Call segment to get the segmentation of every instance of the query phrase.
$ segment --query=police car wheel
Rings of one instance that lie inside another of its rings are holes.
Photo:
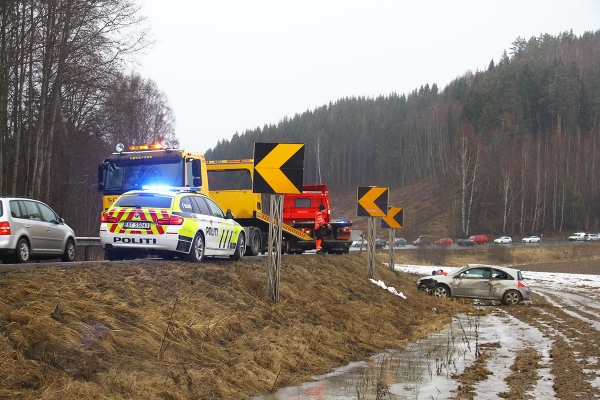
[[[201,262],[204,256],[205,246],[203,234],[199,231],[195,236],[191,246],[191,248],[187,258],[189,262]]]
[[[242,259],[244,254],[244,250],[246,246],[245,242],[245,238],[243,233],[240,233],[238,239],[236,246],[235,253],[229,257],[233,260],[238,261]]]

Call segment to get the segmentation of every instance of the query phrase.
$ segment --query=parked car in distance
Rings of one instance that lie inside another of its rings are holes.
[[[402,246],[406,246],[407,242],[405,238],[396,238],[394,241],[394,246],[397,247]]]
[[[569,236],[568,240],[573,241],[583,241],[585,234],[584,232],[579,232],[577,233],[572,234],[574,235]]]
[[[595,241],[600,240],[600,236],[599,238],[597,234],[590,234],[586,233],[584,236],[583,240],[586,241]]]
[[[516,269],[491,265],[479,264],[468,264],[445,275],[424,276],[417,281],[417,288],[438,297],[461,297],[479,299],[498,300],[507,305],[515,305],[530,298],[530,290],[522,275],[521,271]]]
[[[442,238],[436,241],[435,242],[436,245],[451,245],[454,243],[453,239],[449,238],[445,237],[447,238]]]
[[[502,236],[494,240],[494,243],[501,244],[511,244],[512,242],[512,238],[508,236]]]
[[[457,241],[457,245],[460,246],[475,246],[475,242],[468,238],[463,238],[465,239],[458,239]]]
[[[470,236],[470,239],[477,244],[484,244],[488,243],[488,239],[487,235],[483,234],[478,234]]]
[[[431,245],[431,241],[429,237],[427,236],[420,236],[415,240],[413,241],[413,245],[416,246],[427,246]]]
[[[76,252],[76,237],[74,231],[65,223],[63,219],[46,204],[38,200],[26,198],[0,197],[0,258],[3,263],[24,263],[34,259],[44,259],[59,258],[65,262],[74,261]]]
[[[540,237],[536,236],[530,236],[522,239],[522,242],[525,243],[540,243],[541,241]]]
[[[375,241],[375,248],[378,249],[383,249],[386,247],[387,243],[384,239],[377,238]]]

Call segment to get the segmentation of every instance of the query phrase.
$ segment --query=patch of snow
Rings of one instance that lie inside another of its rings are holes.
[[[379,286],[393,294],[403,298],[403,299],[407,299],[407,297],[401,292],[397,292],[395,288],[386,286],[384,282],[379,280],[369,279],[371,282]]]

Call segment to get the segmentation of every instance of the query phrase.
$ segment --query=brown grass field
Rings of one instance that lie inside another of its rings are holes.
[[[470,301],[437,299],[415,289],[416,276],[392,271],[386,266],[387,252],[378,253],[374,277],[408,296],[405,300],[382,289],[367,279],[366,255],[365,251],[341,256],[284,255],[281,272],[280,301],[276,303],[266,299],[266,258],[254,258],[235,263],[228,260],[210,260],[198,265],[174,261],[150,260],[62,264],[29,264],[17,267],[0,265],[0,398],[39,399],[91,398],[180,399],[242,399],[306,381],[312,376],[389,349],[398,349],[443,327],[457,313],[478,313]],[[600,274],[600,244],[583,245],[502,247],[491,245],[470,250],[426,249],[406,249],[395,253],[395,263],[456,266],[469,262],[518,265],[523,270],[542,270]]]

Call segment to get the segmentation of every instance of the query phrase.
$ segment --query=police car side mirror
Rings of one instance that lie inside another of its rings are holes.
[[[227,209],[226,214],[226,219],[234,219],[234,217],[230,209]]]

